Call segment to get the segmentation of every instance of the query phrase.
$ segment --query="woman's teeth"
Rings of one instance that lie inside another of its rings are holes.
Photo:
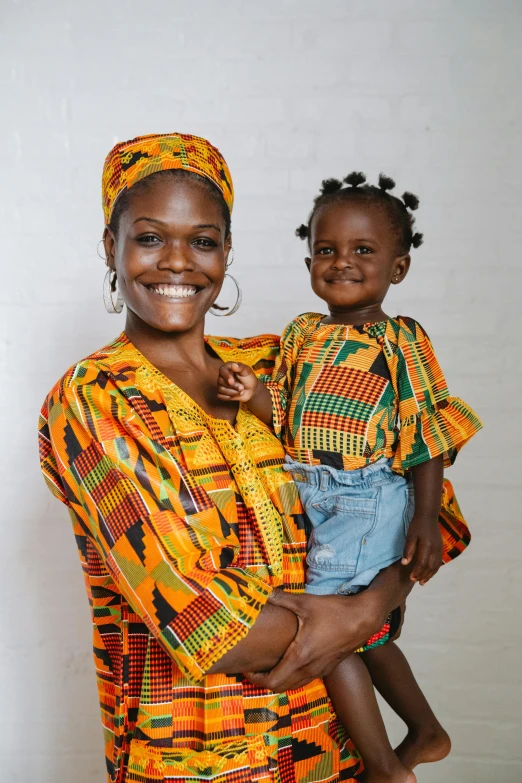
[[[151,285],[147,287],[155,293],[168,297],[179,298],[183,298],[195,295],[198,290],[195,286],[187,285]]]

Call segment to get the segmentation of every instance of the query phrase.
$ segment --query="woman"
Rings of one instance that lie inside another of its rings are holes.
[[[305,596],[274,589],[280,587],[299,594],[304,584],[305,526],[294,485],[282,469],[283,450],[269,429],[244,408],[217,399],[216,386],[220,364],[235,358],[266,374],[278,345],[275,338],[264,336],[243,341],[204,338],[204,316],[216,303],[231,256],[230,214],[234,195],[229,171],[220,153],[202,138],[175,134],[143,137],[116,146],[106,159],[103,178],[107,272],[104,296],[108,309],[119,310],[120,296],[128,306],[125,332],[115,342],[71,368],[50,393],[43,408],[40,428],[42,467],[51,491],[68,506],[73,523],[94,618],[94,653],[105,738],[108,781],[214,780],[235,782],[257,780],[306,781],[358,779],[362,764],[332,713],[320,678],[377,631],[374,642],[390,632],[385,618],[405,598],[412,584],[405,568],[393,566],[381,574],[366,592],[357,596]]]

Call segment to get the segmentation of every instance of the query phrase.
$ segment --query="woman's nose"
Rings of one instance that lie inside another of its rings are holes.
[[[178,242],[167,245],[158,262],[158,269],[170,269],[176,272],[180,272],[194,268],[192,256],[188,249],[184,244]]]

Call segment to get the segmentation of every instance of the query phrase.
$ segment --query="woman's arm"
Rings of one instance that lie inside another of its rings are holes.
[[[413,587],[409,568],[397,563],[380,573],[367,590],[355,596],[334,595],[330,596],[298,595],[275,590],[248,635],[214,665],[210,672],[232,673],[238,671],[248,671],[252,682],[277,693],[303,686],[315,678],[328,675],[341,660],[365,644],[370,637],[381,628],[392,610],[403,602]],[[255,671],[262,657],[264,670],[271,668],[273,660],[279,661],[271,671]]]
[[[298,619],[294,612],[281,606],[267,603],[261,611],[255,623],[244,639],[239,642],[216,663],[210,668],[209,673],[233,673],[249,671],[270,671],[278,664],[297,633],[298,627]]]
[[[200,681],[223,655],[248,635],[273,588],[262,579],[232,563],[241,543],[231,526],[224,525],[220,513],[167,446],[151,441],[147,428],[111,379],[90,362],[78,376],[53,392],[41,412],[40,431],[42,470],[53,493],[68,507],[75,531],[93,546],[125,600],[142,619],[159,643],[190,680]],[[250,664],[262,668],[268,661],[264,654]],[[295,617],[286,639],[287,645],[295,633]],[[279,660],[275,654],[268,663]]]

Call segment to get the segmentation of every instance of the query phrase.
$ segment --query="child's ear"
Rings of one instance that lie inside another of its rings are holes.
[[[311,262],[311,258],[307,257],[305,259],[305,263],[308,270],[310,273]]]
[[[393,266],[391,284],[398,284],[402,282],[406,276],[410,268],[411,258],[409,254],[405,254],[396,258]]]

